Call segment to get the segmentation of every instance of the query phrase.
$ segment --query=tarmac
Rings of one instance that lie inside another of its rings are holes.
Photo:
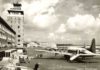
[[[55,57],[53,54],[51,55],[48,53],[44,53],[49,57],[43,58],[36,58],[37,55],[42,53],[43,52],[39,52],[35,51],[35,48],[27,48],[29,58],[29,62],[23,63],[20,65],[25,66],[32,68],[32,70],[37,62],[39,65],[39,70],[99,70],[100,68],[100,57],[96,57],[92,59],[87,59],[86,61],[78,62],[70,62],[72,63],[68,62],[67,61],[67,60],[63,58],[64,57],[60,55]]]

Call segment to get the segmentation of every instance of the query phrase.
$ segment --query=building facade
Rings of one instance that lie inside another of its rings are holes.
[[[13,46],[11,47],[15,46],[15,38],[16,32],[6,23],[8,22],[5,22],[0,16],[0,48],[3,47],[8,47]]]
[[[23,38],[24,34],[23,31],[24,33],[23,29],[24,17],[24,13],[21,9],[21,6],[23,6],[19,3],[13,3],[13,8],[10,8],[8,11],[9,15],[8,16],[8,22],[12,28],[16,31],[16,46],[19,47],[23,47]]]

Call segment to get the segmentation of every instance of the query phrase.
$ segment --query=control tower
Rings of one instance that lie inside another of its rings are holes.
[[[24,11],[21,10],[22,4],[21,4],[18,2],[14,3],[13,4],[13,8],[10,8],[8,11],[9,14],[7,18],[8,18],[8,22],[11,27],[16,31],[16,47],[20,47],[18,48],[23,47],[23,37],[24,35],[23,30],[24,16]]]

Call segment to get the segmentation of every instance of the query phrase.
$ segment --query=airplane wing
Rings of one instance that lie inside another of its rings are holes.
[[[91,54],[79,54],[79,55],[84,57],[85,56],[100,56],[100,54],[96,54],[95,53]]]
[[[96,54],[95,53],[91,54],[78,54],[71,56],[70,61],[72,61],[79,57],[80,56],[84,57],[89,56],[100,56],[100,54]]]

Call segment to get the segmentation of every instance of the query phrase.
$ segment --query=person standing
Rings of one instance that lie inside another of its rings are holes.
[[[36,63],[33,70],[38,70],[39,66],[39,65],[40,64]]]

